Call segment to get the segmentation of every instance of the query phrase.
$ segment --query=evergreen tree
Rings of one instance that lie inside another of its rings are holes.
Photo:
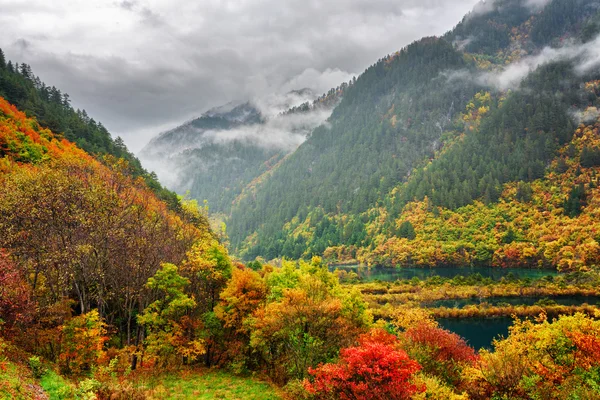
[[[589,168],[600,165],[600,148],[590,148],[586,146],[582,149],[580,159],[580,163],[582,167]]]
[[[416,236],[414,228],[411,222],[409,221],[404,221],[400,226],[398,230],[398,236],[402,238],[405,238],[411,240],[415,239]]]
[[[565,214],[571,217],[575,217],[579,215],[586,203],[586,196],[585,187],[583,183],[582,183],[573,187],[568,197],[564,203],[564,210]]]

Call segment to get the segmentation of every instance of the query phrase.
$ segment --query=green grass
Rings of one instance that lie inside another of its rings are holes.
[[[50,369],[41,379],[40,384],[44,390],[48,395],[50,400],[69,400],[75,398],[74,389],[73,385],[67,380]]]
[[[18,356],[15,356],[14,348],[0,338],[0,400],[17,400],[34,399],[36,395],[40,390],[32,376],[29,369]],[[12,355],[9,360],[7,353],[9,351]]]
[[[192,372],[175,375],[171,374],[153,378],[144,385],[148,398],[157,400],[168,399],[194,399],[207,400],[211,399],[240,400],[280,400],[281,398],[272,387],[265,383],[251,378],[244,378],[218,371],[212,371],[204,373],[196,373]]]

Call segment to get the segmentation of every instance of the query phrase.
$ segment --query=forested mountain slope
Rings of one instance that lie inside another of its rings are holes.
[[[57,88],[48,86],[35,75],[29,65],[16,63],[6,59],[4,54],[0,48],[0,95],[31,117],[35,117],[39,124],[75,143],[80,148],[91,154],[101,157],[108,154],[128,161],[131,172],[134,176],[143,176],[148,185],[164,200],[168,202],[171,208],[178,209],[180,206],[176,195],[162,187],[155,176],[144,170],[140,162],[128,149],[120,137],[113,139],[107,129],[99,122],[90,117],[85,110],[73,109],[70,103],[69,95],[62,92]]]
[[[481,200],[485,205],[497,202],[506,182],[531,181],[544,177],[550,163],[575,132],[582,111],[596,103],[596,94],[583,89],[585,83],[597,79],[597,40],[600,2],[591,0],[552,1],[545,3],[514,0],[480,3],[457,27],[442,38],[425,38],[381,60],[362,74],[348,91],[325,125],[316,129],[309,139],[249,196],[242,197],[233,210],[229,224],[233,245],[246,257],[307,256],[343,244],[345,249],[373,249],[375,235],[393,237],[400,234],[397,219],[407,203],[427,197],[432,205],[453,209]],[[376,231],[372,230],[374,218],[384,218]]]
[[[447,42],[436,38],[429,38],[413,44],[401,52],[381,60],[362,74],[347,91],[326,125],[317,128],[306,142],[301,145],[257,191],[255,198],[246,197],[235,206],[230,223],[233,243],[238,246],[246,233],[259,230],[259,237],[272,237],[277,235],[285,223],[296,217],[303,221],[310,211],[320,207],[326,213],[350,213],[355,215],[365,210],[390,190],[394,184],[406,178],[412,169],[425,158],[432,156],[441,143],[441,135],[454,116],[477,91],[477,85],[450,85],[441,73],[450,69],[459,70],[475,68],[473,64]],[[281,246],[268,255],[277,255],[283,250]]]
[[[46,341],[52,352],[54,330],[71,314],[71,306],[81,312],[97,309],[103,319],[123,330],[121,341],[136,342],[135,331],[140,329],[134,315],[152,301],[151,294],[144,289],[148,279],[155,274],[163,262],[180,263],[194,243],[216,243],[205,217],[192,207],[184,205],[184,211],[175,213],[149,189],[141,177],[133,178],[128,173],[126,161],[109,156],[103,164],[71,142],[51,132],[0,97],[0,231],[0,259],[6,259],[11,270],[0,271],[21,277],[28,287],[28,292],[39,307],[23,310],[20,317],[42,324],[29,332],[32,342],[23,343],[25,347],[41,345],[36,340]],[[57,353],[45,354],[50,359],[55,359]],[[7,313],[1,317],[6,323]]]
[[[406,204],[399,215],[393,219],[396,235],[377,235],[388,216],[384,210],[375,211],[369,230],[374,236],[376,246],[373,250],[364,248],[355,253],[363,262],[390,265],[491,265],[505,267],[556,267],[565,271],[585,269],[600,263],[600,192],[598,188],[600,169],[600,122],[597,118],[597,109],[594,105],[587,110],[595,117],[575,130],[573,139],[561,148],[556,158],[550,163],[544,176],[531,182],[513,181],[502,186],[498,200],[487,204],[478,200],[456,209],[436,206],[429,198]],[[328,256],[332,258],[349,253],[348,249],[336,248]],[[593,83],[598,95],[599,82]]]
[[[240,103],[232,103],[209,110],[200,117],[155,137],[138,155],[147,168],[156,171],[163,184],[179,193],[189,193],[190,197],[200,202],[207,201],[212,212],[229,214],[234,200],[241,194],[243,189],[264,173],[270,172],[286,155],[295,150],[311,131],[325,121],[349,84],[344,84],[317,98],[309,89],[290,92],[282,96],[277,96],[265,105],[261,99]]]

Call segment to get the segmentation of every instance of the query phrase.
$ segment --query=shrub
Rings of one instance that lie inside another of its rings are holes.
[[[45,369],[41,362],[40,358],[37,356],[33,356],[28,359],[28,363],[34,377],[34,378],[39,379],[44,375],[45,371]]]
[[[358,400],[375,399],[407,399],[417,393],[421,392],[425,389],[410,382],[414,374],[422,368],[416,361],[410,359],[404,351],[399,349],[395,336],[378,329],[360,337],[359,346],[342,349],[340,353],[340,360],[336,363],[324,364],[315,369],[310,368],[309,372],[313,377],[313,382],[305,381],[305,389],[319,399],[354,399]]]
[[[67,373],[78,374],[88,371],[101,360],[104,354],[103,346],[108,337],[104,337],[106,332],[104,323],[96,310],[76,317],[67,322],[62,328],[61,352],[59,356],[59,364],[63,372]]]

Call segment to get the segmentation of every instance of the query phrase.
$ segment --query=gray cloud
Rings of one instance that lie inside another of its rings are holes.
[[[237,99],[263,98],[271,93],[283,93],[308,86],[319,94],[362,71],[378,59],[423,36],[443,33],[454,26],[477,0],[354,0],[332,1],[308,0],[232,0],[228,1],[140,0],[111,1],[103,0],[56,0],[50,6],[47,0],[0,0],[0,24],[3,28],[0,44],[10,59],[31,64],[34,71],[47,83],[69,93],[75,106],[85,109],[116,135],[121,135],[132,149],[137,151],[155,134],[200,114],[208,108]]]
[[[575,122],[579,124],[582,123],[591,123],[595,122],[600,119],[600,110],[595,107],[589,107],[584,110],[578,110],[570,112],[571,116]]]
[[[497,4],[499,0],[482,0],[476,4],[473,10],[471,15],[480,15],[489,13],[493,11],[502,7],[502,5]],[[531,10],[536,11],[541,9],[553,0],[524,0],[523,5]]]
[[[582,44],[568,43],[564,46],[559,48],[546,47],[538,54],[524,57],[520,60],[512,63],[505,67],[489,72],[479,72],[474,74],[466,70],[453,71],[444,73],[445,78],[451,81],[458,81],[473,80],[483,85],[493,87],[499,90],[517,89],[525,77],[542,65],[547,63],[559,61],[571,61],[576,60],[575,67],[575,72],[579,74],[583,74],[587,73],[593,69],[600,67],[600,35],[595,40]]]
[[[331,115],[331,110],[319,109],[306,114],[294,114],[282,116],[268,120],[266,124],[262,125],[246,126],[235,129],[223,131],[209,131],[205,132],[204,137],[212,142],[219,143],[224,143],[236,140],[250,142],[258,146],[268,148],[276,148],[290,151],[296,148],[306,139],[306,135],[315,128],[325,122],[327,118]]]
[[[531,8],[536,9],[540,9],[542,8],[549,3],[550,3],[551,0],[526,0],[526,5]]]
[[[118,3],[117,3],[121,8],[132,11],[135,5],[136,5],[136,1],[129,1],[125,0]]]

